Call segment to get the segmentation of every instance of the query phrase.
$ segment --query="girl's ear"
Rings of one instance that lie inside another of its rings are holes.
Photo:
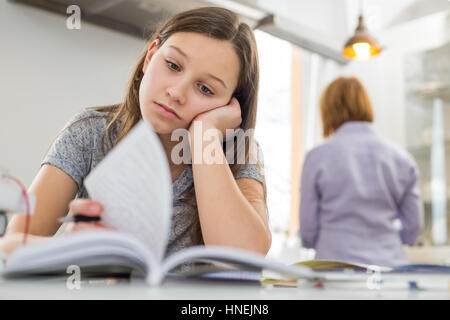
[[[157,50],[157,45],[158,45],[160,41],[159,39],[155,39],[149,46],[144,62],[142,71],[145,73],[145,71],[152,57]]]

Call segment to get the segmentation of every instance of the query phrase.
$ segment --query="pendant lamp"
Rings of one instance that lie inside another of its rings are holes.
[[[380,53],[382,49],[378,42],[374,37],[370,35],[364,21],[362,14],[360,14],[359,18],[359,22],[354,34],[345,44],[342,54],[345,57],[349,59],[367,60],[376,55]]]

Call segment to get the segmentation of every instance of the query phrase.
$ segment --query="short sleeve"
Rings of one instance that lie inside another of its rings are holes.
[[[90,171],[90,164],[92,160],[93,138],[90,129],[89,110],[84,110],[71,118],[52,144],[47,154],[40,165],[49,164],[59,168],[69,175],[76,183],[80,191],[82,187],[84,179]]]
[[[250,149],[249,159],[242,167],[239,171],[234,174],[235,179],[246,178],[251,178],[263,183],[264,169],[264,165],[263,154],[259,144],[255,141],[253,148]]]

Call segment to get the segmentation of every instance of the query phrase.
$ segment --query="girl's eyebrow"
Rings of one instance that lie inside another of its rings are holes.
[[[220,79],[211,74],[208,73],[207,76],[217,81],[222,84],[222,85],[226,90],[227,88],[227,87],[225,83]]]
[[[174,49],[181,55],[189,61],[189,57],[179,48],[175,46],[171,45],[168,46],[173,49]]]
[[[171,45],[167,46],[175,50],[181,55],[188,61],[189,61],[189,58],[186,53],[185,53],[179,48],[173,45]],[[226,90],[227,88],[227,87],[224,81],[217,77],[213,75],[208,73],[207,76],[217,81],[222,84],[222,85]]]

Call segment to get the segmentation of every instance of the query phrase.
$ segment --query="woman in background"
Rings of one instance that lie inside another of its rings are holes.
[[[303,168],[301,184],[300,225],[302,246],[316,249],[316,258],[385,266],[395,266],[409,263],[402,249],[402,243],[413,245],[423,225],[423,207],[419,190],[417,165],[410,155],[392,146],[375,132],[373,126],[373,111],[367,92],[359,80],[353,77],[347,78],[341,77],[332,82],[321,95],[320,108],[323,125],[323,135],[327,140],[307,153]],[[401,223],[401,229],[395,227],[394,221],[398,219]]]

